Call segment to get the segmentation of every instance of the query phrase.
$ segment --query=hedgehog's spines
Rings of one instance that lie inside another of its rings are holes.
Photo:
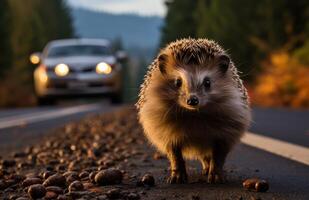
[[[171,43],[166,46],[162,51],[167,49],[171,50],[173,58],[180,59],[184,63],[196,62],[198,62],[194,64],[200,64],[205,62],[209,57],[213,57],[220,54],[227,54],[217,43],[212,40],[204,39],[197,39],[188,38],[184,39],[181,39]],[[158,64],[158,58],[156,58],[148,68],[148,70],[144,78],[144,81],[140,88],[139,99],[137,103],[135,104],[138,110],[142,107],[146,99],[145,96],[145,91],[150,83],[151,78],[153,73],[155,69],[159,67]],[[233,79],[237,85],[238,88],[242,94],[242,98],[245,105],[249,107],[249,100],[246,88],[244,86],[242,81],[239,76],[238,71],[234,64],[232,63],[229,69],[232,73]]]

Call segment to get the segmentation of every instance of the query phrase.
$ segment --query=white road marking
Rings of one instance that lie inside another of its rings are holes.
[[[263,136],[248,132],[242,139],[242,143],[283,157],[289,159],[302,163],[309,166],[309,148],[304,147],[294,144],[264,136]],[[2,118],[0,118],[0,129],[15,127],[24,125],[53,119],[79,113],[95,110],[100,108],[100,105],[96,104],[87,104],[89,105],[84,105],[67,108],[60,109],[55,111],[45,111],[33,113],[22,115],[13,116]]]
[[[254,147],[283,157],[292,160],[299,162],[306,165],[309,165],[309,148],[304,147],[299,145],[293,144],[283,141],[276,139],[251,133],[246,133],[244,137],[243,137],[241,141],[245,144]]]
[[[0,129],[11,128],[11,127],[22,126],[26,124],[34,123],[48,120],[66,116],[74,114],[79,113],[95,110],[101,107],[97,104],[87,104],[89,105],[84,105],[67,108],[60,109],[55,111],[46,111],[37,113],[14,116],[4,118],[0,118]]]

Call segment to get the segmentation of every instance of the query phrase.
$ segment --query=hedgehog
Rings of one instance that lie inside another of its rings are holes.
[[[225,179],[223,167],[228,154],[250,126],[251,114],[248,95],[238,71],[227,52],[214,41],[206,39],[195,39],[189,38],[175,41],[163,48],[149,67],[140,90],[138,101],[136,105],[138,112],[138,119],[148,140],[156,147],[158,151],[166,155],[170,162],[171,173],[167,180],[168,183],[187,183],[188,179],[185,161],[187,159],[200,161],[202,166],[202,176],[210,183],[223,183]]]

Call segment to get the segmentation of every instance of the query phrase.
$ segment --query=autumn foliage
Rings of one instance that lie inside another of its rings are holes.
[[[257,105],[264,106],[278,107],[309,108],[309,66],[304,64],[300,63],[298,59],[292,56],[285,52],[275,52],[277,53],[272,53],[266,61],[262,63],[262,68],[263,72],[258,76],[256,84],[253,89],[252,93],[252,102]]]

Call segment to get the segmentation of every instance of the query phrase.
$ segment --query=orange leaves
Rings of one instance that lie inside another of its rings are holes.
[[[292,57],[286,52],[278,52],[270,55],[270,58],[268,62],[264,62],[262,65],[263,72],[258,76],[256,85],[253,89],[252,101],[255,104],[263,106],[284,106],[297,108],[304,107],[309,108],[309,67],[302,64],[296,59]]]

